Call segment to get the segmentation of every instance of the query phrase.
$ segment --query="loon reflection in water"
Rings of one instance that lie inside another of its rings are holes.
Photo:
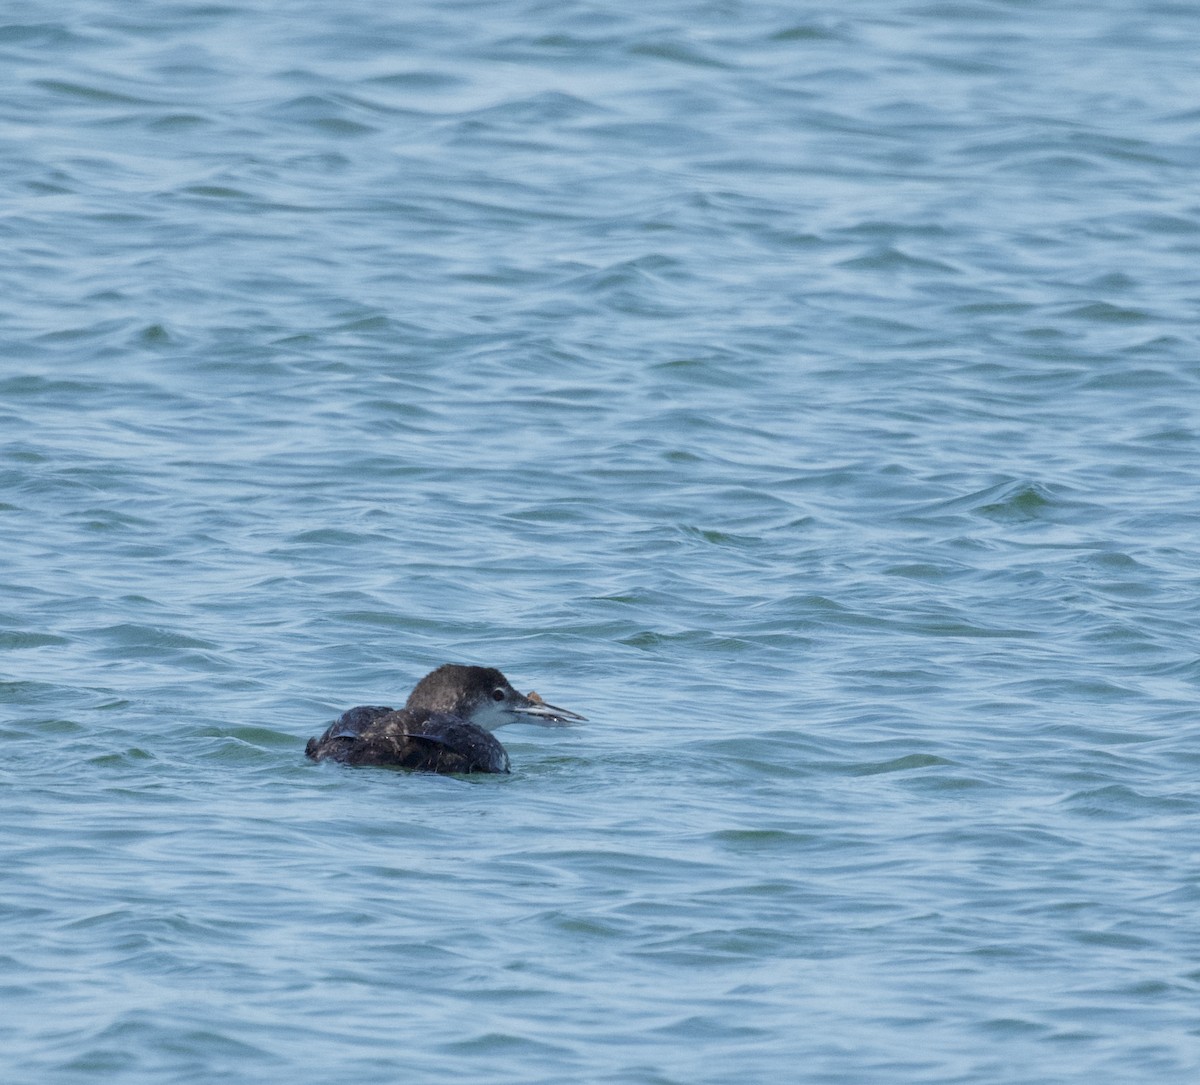
[[[558,727],[587,717],[545,703],[536,693],[521,695],[498,669],[446,663],[424,677],[414,688],[402,710],[381,706],[358,706],[347,711],[329,727],[321,737],[309,739],[304,753],[315,761],[330,759],[352,765],[392,766],[426,772],[450,774],[478,772],[507,773],[510,765],[506,750],[490,732],[506,724],[523,721]]]

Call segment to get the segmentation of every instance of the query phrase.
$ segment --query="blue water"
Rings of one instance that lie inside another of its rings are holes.
[[[0,1078],[15,1085],[309,1082],[540,1085],[1187,1083],[1200,1080],[1200,865],[1197,861],[1200,651],[1200,28],[1191,4],[998,0],[822,6],[732,0],[220,3],[12,0],[0,16],[0,730],[6,749],[0,788]],[[306,763],[303,742],[350,704],[398,704],[421,674],[447,659],[489,665],[590,720],[568,730],[505,729],[512,776],[447,778]]]

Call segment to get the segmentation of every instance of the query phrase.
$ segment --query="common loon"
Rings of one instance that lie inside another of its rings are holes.
[[[508,773],[509,759],[506,750],[490,732],[506,724],[523,721],[558,727],[587,717],[547,704],[535,693],[521,695],[498,669],[446,663],[420,680],[400,711],[384,706],[360,706],[347,710],[318,738],[311,738],[306,745],[305,755],[315,761],[330,759],[352,765],[386,765],[426,772],[450,774],[478,772]]]

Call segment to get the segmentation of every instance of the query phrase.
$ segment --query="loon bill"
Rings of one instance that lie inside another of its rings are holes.
[[[360,706],[347,710],[318,738],[311,738],[306,745],[305,755],[315,761],[330,759],[351,765],[391,766],[432,773],[453,774],[478,772],[508,773],[509,754],[491,732],[509,723],[525,721],[547,726],[564,726],[587,717],[546,703],[538,694],[521,695],[498,669],[446,663],[424,677],[415,687],[401,710],[380,706]]]

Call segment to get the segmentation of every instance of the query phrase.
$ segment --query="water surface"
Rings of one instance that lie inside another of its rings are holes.
[[[749,1082],[967,1084],[1194,1082],[1200,1069],[1197,712],[1200,162],[1196,25],[1186,5],[983,1],[821,7],[776,3],[120,4],[18,0],[0,18],[0,495],[4,876],[0,884],[6,1082],[293,1082],[703,1085]],[[446,659],[491,665],[591,721],[566,730],[506,729],[511,777],[441,778],[306,763],[303,742],[352,703],[398,703],[421,674]]]

